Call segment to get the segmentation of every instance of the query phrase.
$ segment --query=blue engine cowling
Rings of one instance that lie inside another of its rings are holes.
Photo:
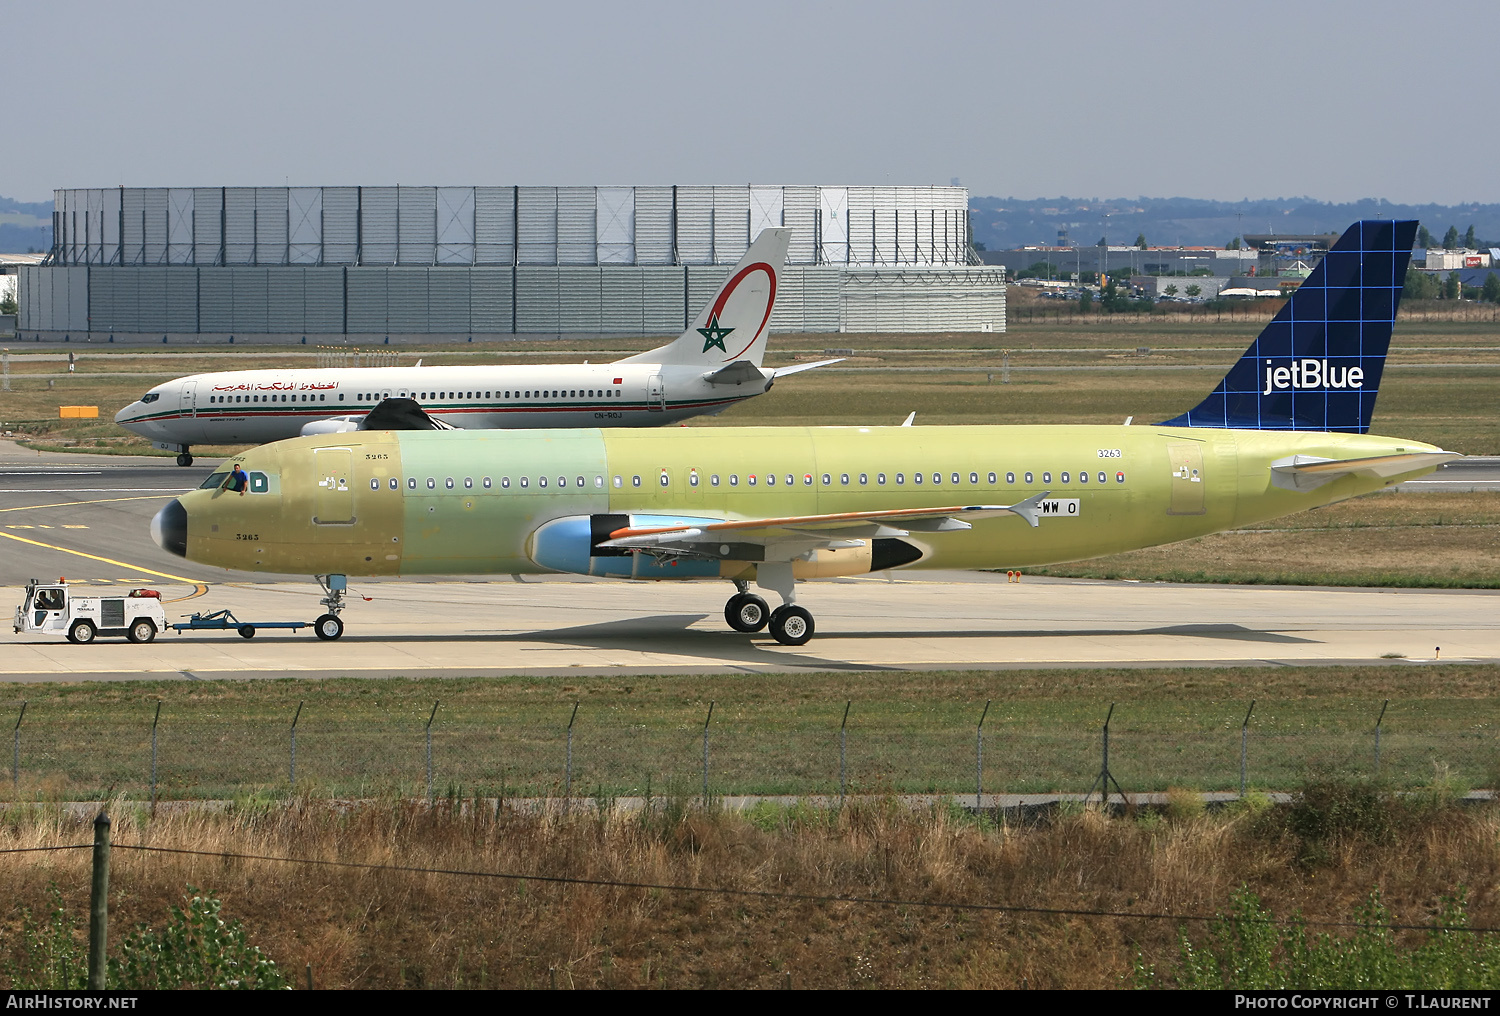
[[[661,579],[719,577],[721,573],[719,561],[684,558],[658,559],[649,554],[599,546],[613,532],[625,527],[694,526],[716,523],[720,519],[648,514],[602,514],[589,516],[573,516],[552,520],[535,531],[528,541],[528,555],[539,566],[560,572],[634,579]]]

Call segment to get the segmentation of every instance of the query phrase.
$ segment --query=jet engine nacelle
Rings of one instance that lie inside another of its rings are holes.
[[[301,437],[351,432],[359,430],[359,421],[362,417],[355,417],[346,416],[308,422],[300,430]]]
[[[614,531],[632,526],[707,525],[718,519],[644,514],[600,514],[589,516],[572,516],[552,520],[535,531],[527,541],[527,555],[539,566],[561,572],[624,578],[655,579],[720,577],[721,571],[719,561],[688,557],[658,558],[652,555],[599,546]]]

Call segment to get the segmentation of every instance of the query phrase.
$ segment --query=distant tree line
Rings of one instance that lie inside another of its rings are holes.
[[[1467,249],[1472,250],[1495,245],[1492,241],[1480,241],[1476,236],[1475,226],[1471,223],[1466,231],[1461,237],[1455,226],[1450,225],[1439,244],[1435,241],[1433,236],[1426,226],[1419,226],[1417,241],[1418,248],[1429,249],[1440,247],[1447,250]]]
[[[1402,296],[1407,299],[1425,300],[1444,299],[1449,300],[1478,299],[1484,302],[1500,303],[1500,276],[1493,272],[1487,275],[1484,284],[1478,287],[1463,285],[1457,273],[1451,271],[1445,280],[1440,280],[1436,275],[1409,268]]]

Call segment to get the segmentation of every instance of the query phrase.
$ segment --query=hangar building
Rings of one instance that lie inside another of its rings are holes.
[[[785,225],[795,230],[770,328],[783,332],[1003,332],[1005,324],[1004,268],[980,265],[969,244],[967,190],[958,186],[731,186],[110,188],[55,191],[54,245],[44,264],[20,269],[18,334],[23,341],[206,341],[375,342],[574,334],[659,335],[681,331],[763,227]]]

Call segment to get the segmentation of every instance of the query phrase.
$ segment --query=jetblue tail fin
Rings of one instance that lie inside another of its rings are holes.
[[[1350,226],[1210,395],[1195,408],[1160,425],[1186,427],[1367,433],[1404,284],[1417,221],[1363,220]]]
[[[745,360],[757,368],[762,364],[766,346],[766,329],[774,306],[780,274],[786,258],[791,232],[789,228],[763,229],[714,296],[699,312],[689,328],[670,344],[618,361],[702,366],[705,370],[721,368]]]

